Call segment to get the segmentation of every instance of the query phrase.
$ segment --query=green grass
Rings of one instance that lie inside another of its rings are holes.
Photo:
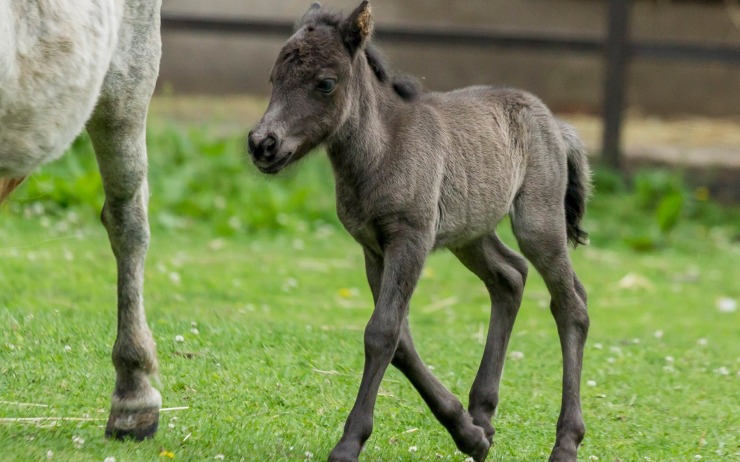
[[[23,186],[0,215],[0,422],[0,459],[10,461],[45,460],[50,449],[54,460],[101,461],[112,455],[117,461],[210,460],[222,453],[226,460],[269,461],[325,459],[336,440],[355,396],[362,368],[362,329],[372,310],[359,247],[339,228],[332,207],[332,183],[326,161],[319,155],[283,179],[264,179],[242,164],[240,140],[172,129],[155,121],[151,134],[152,240],[146,275],[146,311],[158,345],[164,407],[188,406],[187,410],[163,412],[157,437],[141,444],[107,441],[102,437],[114,375],[109,356],[115,333],[115,271],[105,232],[96,219],[103,198],[85,138],[76,144],[76,154],[49,166]],[[633,461],[737,460],[740,456],[740,312],[722,313],[716,306],[721,297],[739,300],[738,209],[721,209],[658,177],[633,192],[602,171],[596,176],[603,192],[594,197],[586,224],[593,245],[573,251],[574,265],[588,291],[592,324],[584,366],[583,409],[588,432],[580,452],[582,460]],[[525,356],[506,362],[495,444],[488,461],[545,461],[553,442],[559,406],[561,353],[543,281],[532,271],[509,349]],[[431,257],[412,303],[411,326],[420,353],[438,376],[464,403],[479,361],[488,318],[488,299],[482,284],[444,251]],[[365,461],[465,460],[413,389],[396,370],[388,370],[375,412],[375,431],[364,452]],[[676,221],[668,227],[658,211],[663,197],[683,195]],[[41,416],[88,417],[96,420],[25,423],[6,419]],[[512,235],[504,224],[501,235],[513,247]],[[23,407],[11,402],[41,403],[49,407]],[[79,449],[72,441],[76,436],[86,440]],[[627,275],[636,283],[624,288]]]

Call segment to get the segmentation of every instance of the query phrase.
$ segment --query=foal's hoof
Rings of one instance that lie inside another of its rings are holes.
[[[472,430],[466,435],[465,439],[459,438],[461,439],[455,441],[459,450],[465,454],[472,457],[477,462],[484,462],[492,445],[482,428],[476,426],[472,426]]]
[[[138,441],[153,437],[158,427],[159,413],[159,406],[155,409],[146,409],[137,411],[129,410],[112,410],[106,427],[105,434],[106,438],[111,438],[119,440],[131,439]]]
[[[469,452],[465,453],[472,457],[477,462],[482,462],[486,459],[488,454],[491,447],[491,443],[485,437],[478,441],[480,442]]]

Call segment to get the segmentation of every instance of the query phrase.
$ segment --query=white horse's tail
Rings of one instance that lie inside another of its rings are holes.
[[[5,200],[17,186],[21,184],[24,178],[17,179],[19,178],[0,177],[0,204],[2,204]]]

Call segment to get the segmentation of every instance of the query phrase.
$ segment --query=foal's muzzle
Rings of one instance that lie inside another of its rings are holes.
[[[255,166],[264,173],[276,173],[282,169],[289,161],[292,153],[280,153],[280,141],[274,134],[270,133],[263,135],[258,133],[253,130],[249,133],[248,140],[248,148]]]
[[[273,161],[278,148],[278,139],[272,134],[268,134],[265,136],[256,135],[253,131],[249,133],[248,142],[249,151],[255,162],[262,161],[266,161],[268,162]]]

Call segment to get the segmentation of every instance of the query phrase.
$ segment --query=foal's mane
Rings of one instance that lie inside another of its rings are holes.
[[[378,81],[384,84],[390,84],[393,88],[395,93],[404,100],[409,101],[415,100],[423,93],[423,89],[417,80],[411,76],[402,74],[392,75],[387,63],[380,51],[373,44],[368,43],[364,50],[364,54],[371,69]],[[295,30],[305,26],[310,31],[320,26],[327,26],[338,29],[345,16],[341,12],[321,7],[318,3],[314,3],[311,7],[296,24]]]

